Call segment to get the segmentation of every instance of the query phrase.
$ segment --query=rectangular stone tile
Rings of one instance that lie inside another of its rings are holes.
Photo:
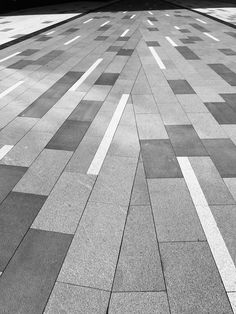
[[[236,55],[236,52],[233,50],[229,48],[226,48],[222,49],[217,49],[227,56],[231,56]]]
[[[160,46],[161,45],[157,42],[159,41],[146,41],[147,46],[150,47]]]
[[[177,126],[172,125],[168,126],[167,124],[166,129],[168,134],[172,145],[176,155],[179,156],[204,156],[208,155],[202,143],[193,127],[190,125],[175,125]]]
[[[32,61],[30,60],[20,60],[8,66],[7,68],[12,69],[20,70],[25,68],[27,66],[32,64]]]
[[[56,282],[51,295],[47,304],[44,314],[53,314],[57,312],[61,312],[82,314],[86,313],[101,314],[105,314],[108,306],[109,299],[110,293],[106,291],[99,290],[85,287],[76,286],[64,283]]]
[[[1,277],[0,288],[1,286],[0,298],[1,310],[5,313],[28,313],[41,314],[43,311],[55,282],[61,266],[72,239],[71,235],[43,231],[30,229],[11,260]]]
[[[204,104],[198,96],[199,95],[191,95],[185,94],[187,95],[177,95],[177,98],[185,112],[188,113],[193,113],[208,112],[208,110]]]
[[[215,102],[217,103],[211,102],[209,103],[205,103],[206,106],[211,113],[219,124],[236,124],[236,113],[227,103],[221,102],[223,103]]]
[[[27,168],[23,167],[12,166],[4,165],[0,165],[0,204],[5,198],[12,190],[17,183],[24,175],[27,170]]]
[[[51,51],[34,61],[34,64],[43,66],[45,65],[59,56],[63,53],[65,52],[62,50],[53,50]]]
[[[156,27],[151,27],[153,28],[147,28],[150,32],[157,31],[158,31],[160,30]]]
[[[195,94],[195,92],[190,85],[186,80],[168,80],[168,82],[170,86],[174,93],[175,94]]]
[[[141,140],[140,143],[141,147],[141,151],[146,175],[147,178],[169,178],[182,177],[182,174],[180,168],[169,140]]]
[[[165,278],[166,279],[167,291],[170,304],[171,312],[184,314],[195,313],[212,313],[216,314],[229,313],[233,313],[218,271],[207,243],[205,242],[186,243],[161,243],[160,246]]]
[[[165,127],[161,118],[159,114],[136,114],[136,119],[139,136],[140,140],[155,139],[168,139],[168,136]]]
[[[204,27],[196,23],[190,23],[191,26],[196,29],[202,32],[208,32],[208,30]]]
[[[132,94],[132,98],[134,110],[136,114],[141,113],[152,113],[157,114],[158,112],[157,106],[154,99],[152,95],[136,95]]]
[[[234,72],[223,64],[208,64],[208,66],[220,76],[221,76],[223,80],[225,80],[228,84],[232,86],[236,86],[236,73]]]
[[[230,192],[236,202],[236,178],[224,178],[223,180],[225,183]]]
[[[69,117],[68,120],[85,121],[93,121],[97,113],[100,109],[103,103],[104,102],[98,101],[96,101],[82,100],[74,110]]]
[[[117,55],[126,56],[131,56],[133,54],[134,50],[135,49],[128,49],[122,48],[118,51]]]
[[[98,41],[104,41],[108,38],[110,37],[107,36],[98,36],[93,40]]]
[[[223,93],[225,94],[220,94],[220,96],[224,99],[227,104],[231,106],[234,111],[236,108],[236,93]]]
[[[73,284],[92,287],[101,289],[110,290],[112,285],[114,275],[120,247],[125,220],[127,212],[127,207],[123,207],[119,205],[89,202],[86,208],[65,260],[58,278],[59,281],[65,282]]]
[[[157,233],[158,242],[181,241],[200,241],[205,240],[205,236],[187,187],[183,178],[166,178],[162,179],[148,179],[148,185],[151,201]]]
[[[94,85],[89,91],[84,98],[84,100],[104,101],[111,89],[111,86],[109,85]]]
[[[123,293],[112,293],[111,298],[109,309],[109,314],[132,314],[141,313],[150,314],[154,313],[163,314],[170,314],[169,309],[166,292],[125,292]]]
[[[29,106],[20,114],[20,116],[27,117],[38,118],[42,118],[59,100],[69,89],[82,75],[84,73],[80,72],[68,72],[54,84],[45,92],[40,96]]]
[[[22,178],[18,183],[14,189],[14,191],[19,192],[36,194],[43,195],[49,195],[53,187],[64,168],[71,156],[72,152],[65,151],[51,150],[46,149],[42,151],[42,152],[34,162]]]
[[[25,56],[30,56],[39,51],[39,49],[27,49],[23,51],[18,55]]]
[[[200,139],[211,139],[224,138],[228,138],[228,136],[210,113],[191,113],[187,115],[192,124]]]
[[[100,202],[117,204],[125,206],[128,206],[137,164],[137,158],[124,157],[114,156],[107,156],[104,162],[100,172],[93,189],[92,193],[90,197],[90,201],[96,202]]]
[[[211,158],[220,174],[220,176],[224,178],[227,177],[235,177],[236,175],[236,147],[230,139],[206,139],[208,140],[203,140],[203,143]]]
[[[111,46],[105,51],[110,52],[117,52],[122,48],[119,46]]]
[[[76,228],[80,219],[86,204],[94,183],[94,179],[87,175],[76,173],[68,172],[64,172],[59,179],[53,189],[41,210],[35,220],[32,226],[33,228],[51,231],[60,232],[71,234],[75,233]]]
[[[145,175],[144,170],[143,162],[139,161],[138,164],[134,180],[133,189],[132,187],[132,192],[131,196],[130,205],[149,205],[150,203],[149,196],[146,179]]]
[[[165,286],[163,276],[156,235],[150,206],[131,206],[129,210],[120,253],[113,286],[113,291],[161,291],[165,290]]]
[[[187,60],[200,60],[200,59],[191,49],[186,46],[180,46],[176,47],[177,51]]]
[[[113,86],[118,78],[119,74],[120,73],[102,73],[100,77],[98,78],[94,84],[97,85],[109,85]]]
[[[174,102],[160,103],[157,98],[157,104],[163,121],[165,125],[183,125],[190,124],[190,122],[186,114],[179,103],[178,102]]]
[[[22,240],[30,227],[34,219],[43,205],[46,198],[42,196],[30,194],[11,192],[3,202],[0,206],[0,271],[4,270]]]
[[[189,159],[195,173],[205,196],[209,205],[236,204],[233,198],[223,180],[219,174],[215,166],[210,157],[190,157]]]
[[[90,122],[84,121],[66,120],[49,142],[46,147],[48,149],[52,149],[70,151],[75,151],[82,139],[87,130],[90,125]]]

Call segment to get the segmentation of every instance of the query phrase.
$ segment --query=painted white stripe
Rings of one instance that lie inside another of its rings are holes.
[[[12,149],[13,145],[4,145],[0,150],[0,160]]]
[[[70,91],[75,91],[88,77],[102,61],[103,59],[104,58],[99,58],[83,75],[81,77],[69,90]]]
[[[147,12],[151,15],[152,15],[154,14],[150,11]]]
[[[126,29],[121,35],[120,37],[124,37],[129,31],[129,29]]]
[[[153,48],[155,47],[149,47],[150,50],[152,54],[160,68],[161,69],[166,69],[165,65],[164,64],[158,55],[155,49]]]
[[[107,25],[110,21],[108,21],[100,25],[100,27]]]
[[[70,40],[65,43],[64,44],[64,45],[68,45],[73,42],[79,38],[80,38],[80,36],[76,36],[76,37]]]
[[[175,47],[179,46],[169,37],[167,36],[165,37],[170,44],[174,47]]]
[[[180,30],[180,27],[176,26],[174,26],[175,29]]]
[[[215,37],[212,35],[206,32],[203,33],[210,38],[212,38],[214,40],[219,42],[220,40]]]
[[[164,15],[169,17],[171,15],[168,14],[166,14]]]
[[[17,52],[13,54],[0,60],[0,62],[6,61],[7,60],[21,53],[22,52]]]
[[[7,95],[8,94],[22,84],[23,84],[24,81],[20,81],[18,82],[12,86],[10,87],[0,94],[0,99]]]
[[[122,12],[125,13],[127,13],[127,11]]]
[[[93,18],[91,18],[83,22],[85,24],[93,20]]]
[[[94,157],[87,172],[87,174],[98,175],[99,172],[101,168],[114,135],[122,115],[125,108],[127,102],[129,98],[129,94],[123,94],[119,102],[111,120],[102,140]]]
[[[52,31],[48,33],[46,33],[46,35],[50,35],[54,33],[56,31]]]
[[[146,21],[152,26],[155,25],[149,20]]]
[[[196,20],[204,24],[208,24],[206,22],[200,19],[196,18]]]
[[[188,158],[189,157],[177,157],[182,172],[190,193],[198,215],[205,234],[213,256],[217,266],[222,279],[224,285],[227,292],[236,292],[236,269],[233,261],[229,253],[219,229],[212,213],[196,176]]]
[[[136,15],[135,14],[131,16],[130,19],[133,19]]]
[[[233,313],[236,314],[236,292],[230,292],[229,294],[228,292],[228,296],[233,310]]]

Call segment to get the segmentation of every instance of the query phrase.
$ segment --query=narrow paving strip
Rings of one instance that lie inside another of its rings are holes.
[[[194,313],[231,314],[236,312],[236,68],[235,29],[164,1],[143,3],[131,0],[117,2],[64,24],[0,50],[0,274],[0,313],[55,313],[108,314]]]

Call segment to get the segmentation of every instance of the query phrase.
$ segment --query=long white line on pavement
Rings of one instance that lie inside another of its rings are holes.
[[[171,15],[168,14],[166,14],[164,15],[169,17]]]
[[[210,38],[212,38],[214,40],[219,42],[220,40],[212,35],[206,32],[203,33]]]
[[[0,62],[6,61],[7,60],[21,53],[22,52],[17,52],[13,54],[0,60]]]
[[[0,150],[0,160],[12,149],[13,145],[4,145]]]
[[[151,15],[152,15],[154,14],[150,11],[147,12]]]
[[[106,21],[108,22],[104,22],[104,23],[99,26],[102,27],[108,24],[109,24],[110,21]]]
[[[93,18],[91,18],[87,20],[82,23],[85,24],[93,20]]]
[[[180,30],[180,27],[176,26],[174,26],[175,29]]]
[[[165,65],[164,64],[158,55],[155,49],[153,48],[155,47],[149,47],[150,50],[152,54],[160,68],[161,69],[166,69]]]
[[[114,113],[107,129],[102,140],[94,157],[87,172],[87,174],[98,175],[108,151],[114,135],[120,120],[124,110],[127,102],[129,98],[129,94],[123,94],[120,100]]]
[[[204,24],[208,24],[206,22],[198,18],[196,18],[196,20]]]
[[[50,35],[54,33],[56,31],[51,31],[47,33],[46,34],[46,35]]]
[[[124,37],[129,31],[129,29],[126,29],[121,35],[120,37]]]
[[[155,25],[149,20],[146,21],[152,26]]]
[[[95,69],[98,65],[102,62],[103,58],[100,58],[86,71],[80,78],[69,90],[70,91],[75,91],[87,78]]]
[[[79,36],[78,36],[74,37],[74,38],[70,40],[65,43],[64,44],[64,45],[68,45],[73,42],[79,38],[81,37]]]
[[[205,234],[213,256],[219,271],[222,280],[227,293],[236,292],[236,268],[228,250],[209,206],[192,167],[188,157],[177,157],[178,161],[191,196],[197,212],[199,218]]]
[[[179,46],[169,37],[167,36],[165,37],[168,42],[174,47],[175,47]]]
[[[123,13],[127,13],[127,11],[123,11]]]
[[[23,84],[24,81],[20,81],[18,82],[12,86],[10,87],[0,94],[0,99],[7,95],[8,94],[22,84]]]
[[[236,313],[236,292],[229,292],[228,295],[230,301],[233,311],[234,314]]]
[[[137,15],[134,14],[129,18],[132,19]]]

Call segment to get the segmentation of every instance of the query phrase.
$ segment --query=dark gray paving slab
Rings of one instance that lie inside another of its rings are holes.
[[[208,154],[203,145],[192,125],[167,125],[166,128],[172,145],[176,155],[179,156],[204,156],[208,155]]]
[[[152,32],[153,31],[158,31],[160,30],[156,27],[151,27],[153,28],[148,28],[148,30]]]
[[[236,55],[236,52],[230,48],[225,48],[223,49],[219,49],[219,51],[220,51],[227,56],[232,56]]]
[[[170,86],[174,93],[175,94],[195,94],[195,92],[189,83],[185,80],[168,80],[168,82]]]
[[[110,86],[114,85],[119,75],[119,73],[102,73],[100,77],[96,80],[95,85],[112,85]]]
[[[69,246],[72,239],[71,235],[57,233],[38,230],[30,229],[2,275],[0,283],[0,297],[1,311],[4,313],[27,313],[42,314],[44,308],[60,269]]]
[[[28,60],[20,60],[8,66],[7,68],[20,70],[21,69],[25,68],[27,66],[32,64],[32,61]]]
[[[84,121],[66,120],[47,145],[46,148],[51,149],[70,151],[75,151],[82,139],[87,130],[90,125],[90,122]]]
[[[210,156],[221,176],[222,177],[235,177],[236,175],[236,147],[230,139],[205,139],[207,140],[202,140],[203,143]]]
[[[25,56],[30,56],[39,51],[39,49],[27,49],[23,51],[18,55]]]
[[[220,314],[224,313],[231,314],[233,313],[219,274],[209,248],[206,242],[187,242],[183,243],[160,243],[161,254],[166,282],[168,296],[172,313],[189,314],[209,313]]]
[[[42,42],[50,40],[52,37],[47,36],[43,35],[39,36],[36,40],[36,41]]]
[[[23,176],[27,170],[27,168],[23,167],[14,166],[0,165],[0,204],[8,194],[14,187]]]
[[[44,55],[38,59],[34,61],[34,65],[35,64],[43,66],[46,65],[46,64],[59,56],[63,53],[65,52],[62,50],[53,50],[48,53]]]
[[[57,102],[68,90],[83,74],[82,72],[68,72],[52,86],[38,98],[19,115],[25,117],[42,118]]]
[[[106,50],[109,52],[117,52],[122,48],[119,46],[111,46]]]
[[[234,72],[223,64],[219,64],[221,63],[217,64],[208,64],[208,66],[220,76],[224,80],[229,84],[232,86],[236,86],[236,73]]]
[[[234,32],[225,32],[225,33],[234,38],[236,38],[236,33]]]
[[[168,178],[183,177],[178,163],[174,153],[173,149],[169,140],[141,140],[140,142],[141,148],[141,152],[143,160],[145,172],[147,178]]]
[[[43,205],[47,197],[37,195],[29,194],[22,193],[12,192],[7,197],[0,206],[0,271],[3,271],[6,266],[31,225],[34,219]]]
[[[79,104],[74,110],[68,118],[68,120],[85,121],[93,121],[97,113],[100,109],[103,103],[104,102],[98,101],[86,100],[82,100]]]
[[[114,283],[113,287],[113,291],[161,291],[165,290],[165,287],[157,242],[151,210],[150,206],[131,206],[129,210],[120,254],[116,271]]]
[[[149,205],[150,203],[149,196],[146,179],[145,176],[143,164],[142,162],[139,162],[137,168],[135,177],[132,191],[130,204],[133,205]]]
[[[183,178],[173,178],[169,179],[164,178],[164,179],[148,179],[148,185],[155,222],[158,240],[159,242],[170,241],[198,241],[205,240],[205,236],[200,223],[188,189]]]
[[[227,103],[221,102],[223,103],[218,102],[214,103],[214,102],[205,103],[205,105],[211,113],[219,124],[236,124],[236,111],[234,111]]]
[[[236,93],[223,93],[225,94],[220,94],[220,95],[225,101],[228,105],[230,105],[233,110],[236,110]]]
[[[191,49],[186,46],[180,46],[176,47],[176,48],[181,55],[187,60],[200,60],[200,59]]]
[[[104,41],[108,38],[110,37],[107,36],[98,36],[93,40],[100,41]]]
[[[117,41],[128,41],[130,38],[131,37],[125,36],[123,37],[118,37]]]
[[[208,30],[204,27],[196,23],[190,23],[191,26],[196,29],[202,32],[208,32]]]
[[[131,56],[133,54],[134,50],[135,49],[127,49],[121,48],[117,54],[117,55],[126,56]]]
[[[180,29],[179,31],[182,33],[191,33],[191,31],[187,29]]]
[[[159,41],[146,41],[147,46],[150,47],[160,46],[161,45],[157,42]]]
[[[71,27],[73,28],[68,29],[59,35],[69,35],[78,31],[79,29],[80,28],[75,28]]]

